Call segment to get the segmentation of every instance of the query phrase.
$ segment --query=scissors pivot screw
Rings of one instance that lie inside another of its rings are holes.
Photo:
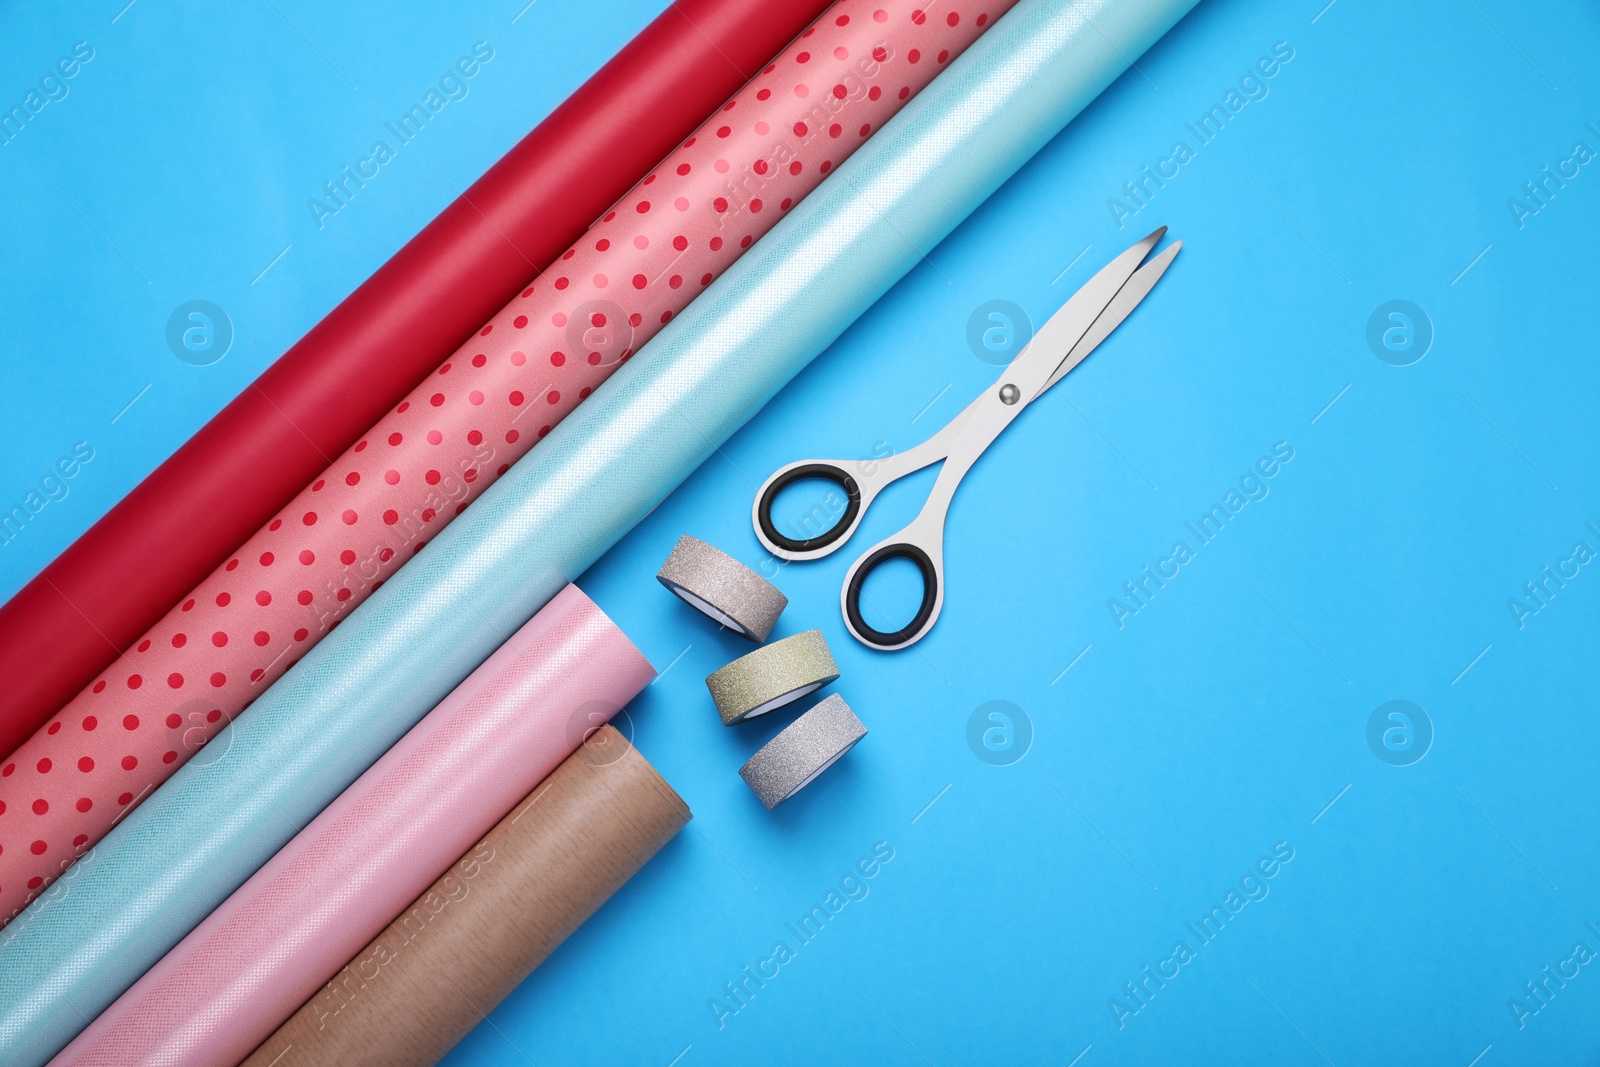
[[[841,609],[848,632],[865,645],[884,652],[904,648],[920,640],[938,620],[944,598],[943,539],[947,512],[957,487],[979,457],[1021,412],[1077,365],[1123,322],[1161,277],[1182,245],[1175,241],[1164,252],[1150,256],[1166,232],[1163,226],[1115,257],[1057,310],[992,384],[933,435],[914,447],[866,464],[831,460],[801,460],[781,467],[757,490],[751,514],[758,540],[774,555],[785,560],[816,559],[831,553],[854,534],[870,504],[887,484],[937,463],[942,465],[925,504],[910,525],[866,551],[846,572],[841,591]],[[881,631],[866,622],[861,613],[864,583],[877,566],[898,559],[913,563],[921,575],[922,597],[915,616],[899,630]],[[774,499],[787,485],[805,478],[829,480],[842,490],[848,502],[831,527],[797,541],[778,532],[772,513]]]

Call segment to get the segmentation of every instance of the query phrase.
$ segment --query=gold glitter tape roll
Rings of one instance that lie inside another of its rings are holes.
[[[840,673],[820,630],[809,630],[780,640],[737,659],[707,677],[706,683],[725,725],[730,726],[761,715],[808,694],[837,679]]]
[[[840,696],[834,693],[798,718],[758,751],[740,770],[740,775],[769,811],[788,800],[831,766],[867,734],[867,730]]]
[[[787,598],[757,573],[715,547],[692,536],[683,535],[657,574],[658,581],[697,610],[737,633],[759,643],[764,642],[787,604]]]

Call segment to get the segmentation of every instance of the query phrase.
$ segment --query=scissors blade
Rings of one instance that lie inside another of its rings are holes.
[[[1116,329],[1157,283],[1182,247],[1182,241],[1177,241],[1137,270],[1127,281],[1041,389],[1040,393],[1047,390],[1073,369]]]
[[[1042,392],[1051,375],[1089,330],[1166,232],[1163,226],[1121,253],[1092,277],[1039,329],[1026,347],[1009,366],[1002,380],[1016,384],[1025,398],[1031,400]]]

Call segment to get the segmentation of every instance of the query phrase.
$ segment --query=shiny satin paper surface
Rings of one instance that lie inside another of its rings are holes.
[[[372,767],[55,1058],[56,1067],[203,1067],[242,1060],[576,749],[588,733],[603,725],[656,676],[650,664],[605,614],[575,586],[567,586]]]
[[[0,756],[14,751],[123,652],[136,651],[140,636],[344,451],[558,255],[826,7],[824,0],[676,0],[462,194],[64,552],[0,609]],[[175,41],[163,36],[142,45],[140,63],[156,71]],[[463,56],[457,69],[481,70],[479,60]],[[567,50],[557,38],[545,55],[551,59]]]
[[[245,1061],[244,1067],[426,1067],[436,1062],[633,876],[691,819],[688,807],[631,744],[609,725],[601,727],[424,895],[325,984]]]
[[[41,1064],[183,937],[540,607],[632,527],[932,247],[1193,6],[1194,0],[1023,0],[716,283],[311,653],[0,935],[0,1061]]]
[[[0,766],[0,923],[4,923],[200,750],[464,510],[797,204],[1016,1],[966,0],[931,19],[909,0],[839,0],[511,301],[105,671]]]

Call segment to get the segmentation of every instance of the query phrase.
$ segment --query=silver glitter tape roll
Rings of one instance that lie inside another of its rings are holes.
[[[657,575],[658,581],[699,611],[736,632],[759,643],[765,641],[787,603],[787,598],[757,573],[713,546],[686,534],[681,537]]]
[[[838,679],[839,671],[821,631],[810,630],[787,637],[740,657],[707,677],[706,683],[726,727],[767,713]]]
[[[798,718],[758,751],[740,770],[740,775],[769,811],[791,798],[851,749],[868,731],[841,697],[834,693]]]

